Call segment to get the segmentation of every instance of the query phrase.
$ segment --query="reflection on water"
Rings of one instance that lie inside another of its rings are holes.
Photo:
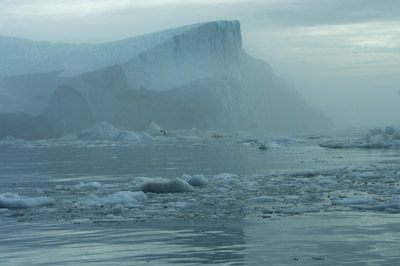
[[[244,265],[244,252],[245,244],[243,240],[243,230],[237,226],[225,226],[217,225],[213,226],[177,225],[173,226],[169,223],[149,226],[112,224],[92,226],[82,225],[21,224],[15,225],[7,223],[0,228],[1,235],[0,244],[0,265],[61,265],[80,264],[90,265],[99,263],[103,265],[147,265],[180,264],[187,265],[210,264]]]
[[[223,224],[206,224],[198,225],[169,222],[153,224],[107,224],[91,225],[19,224],[3,223],[0,229],[0,265],[69,265],[73,264],[84,265],[172,265],[176,264],[191,265],[209,264],[238,265],[395,265],[400,261],[400,226],[397,215],[341,212],[333,215],[318,213],[253,223]]]
[[[87,182],[95,180],[109,183],[116,182],[129,182],[135,176],[141,176],[174,178],[179,177],[183,174],[218,174],[222,173],[249,174],[263,174],[274,171],[292,171],[322,169],[327,168],[333,169],[347,166],[358,167],[385,160],[398,159],[399,150],[339,150],[322,148],[315,145],[290,145],[279,149],[269,150],[260,150],[255,147],[250,147],[237,143],[228,143],[213,141],[205,147],[193,146],[193,142],[181,142],[172,144],[164,143],[150,143],[144,146],[110,147],[68,147],[34,148],[29,149],[19,148],[0,147],[0,181],[4,184],[16,183],[19,187],[26,186],[54,185],[61,182],[72,183],[83,181]]]
[[[328,214],[309,214],[288,219],[270,220],[263,223],[249,225],[244,228],[247,249],[245,251],[247,255],[246,265],[397,265],[400,260],[400,224],[398,223],[399,215],[395,215],[363,213],[340,212]]]

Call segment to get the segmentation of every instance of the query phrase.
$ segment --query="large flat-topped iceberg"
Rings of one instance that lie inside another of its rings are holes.
[[[61,44],[41,43],[9,38],[0,38],[0,103],[7,103],[0,112],[10,112],[21,111],[44,116],[56,131],[62,133],[76,133],[92,126],[96,123],[106,122],[122,130],[145,130],[151,122],[155,122],[167,130],[196,128],[205,129],[240,130],[254,129],[279,132],[329,127],[329,120],[323,115],[305,104],[292,85],[275,75],[269,65],[246,54],[242,48],[241,30],[239,21],[215,21],[186,26],[128,39],[102,44]],[[22,106],[22,109],[13,108]]]
[[[232,24],[239,28],[239,22],[218,21],[220,22],[214,22],[202,23],[175,28],[154,33],[113,42],[98,44],[71,44],[43,42],[35,42],[23,39],[0,36],[0,78],[4,77],[52,71],[59,70],[63,71],[61,75],[65,77],[70,77],[75,76],[109,66],[126,62],[149,50],[172,40],[178,36],[195,29],[206,32],[216,27],[221,32]],[[189,33],[185,36],[191,36],[199,35],[197,33]]]

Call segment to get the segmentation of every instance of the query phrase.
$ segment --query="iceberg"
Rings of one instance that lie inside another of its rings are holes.
[[[123,130],[145,131],[151,122],[164,126],[163,130],[188,129],[193,128],[217,130],[246,130],[253,129],[273,131],[299,131],[317,128],[329,128],[332,124],[323,114],[306,105],[293,86],[273,73],[272,69],[267,63],[249,56],[242,47],[241,27],[239,21],[217,21],[195,24],[123,40],[100,44],[54,44],[46,42],[35,42],[16,38],[0,37],[0,100],[4,96],[19,101],[20,97],[14,93],[16,88],[27,89],[33,79],[37,83],[25,105],[36,105],[30,109],[46,117],[54,128],[62,133],[77,133],[96,124],[105,122]],[[30,101],[37,98],[44,99],[39,102]],[[125,132],[125,138],[134,139]],[[28,112],[25,106],[22,111]]]

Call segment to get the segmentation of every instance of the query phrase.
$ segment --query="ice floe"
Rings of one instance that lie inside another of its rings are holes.
[[[2,193],[4,194],[0,194],[0,208],[28,208],[37,207],[41,206],[52,205],[55,203],[54,199],[47,197],[37,197],[33,198],[21,196],[17,194],[11,193]]]

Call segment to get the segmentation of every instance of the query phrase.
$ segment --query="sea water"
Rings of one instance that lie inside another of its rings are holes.
[[[115,142],[95,142],[63,145],[48,141],[0,145],[0,195],[13,194],[28,202],[40,198],[48,198],[54,201],[28,208],[0,208],[0,265],[59,265],[82,264],[121,265],[204,264],[249,265],[335,265],[347,263],[351,265],[393,265],[400,259],[399,248],[400,233],[398,223],[400,207],[399,149],[331,149],[320,147],[318,143],[324,141],[324,137],[268,138],[278,145],[265,149],[260,141],[236,136],[220,136],[209,138],[161,139],[144,143],[126,144]],[[146,193],[145,198],[129,198],[127,193],[136,192],[141,182],[156,179],[171,180],[177,178],[184,180],[193,175],[202,175],[207,181],[206,185],[194,188],[194,193]],[[101,200],[93,203],[93,197]]]

